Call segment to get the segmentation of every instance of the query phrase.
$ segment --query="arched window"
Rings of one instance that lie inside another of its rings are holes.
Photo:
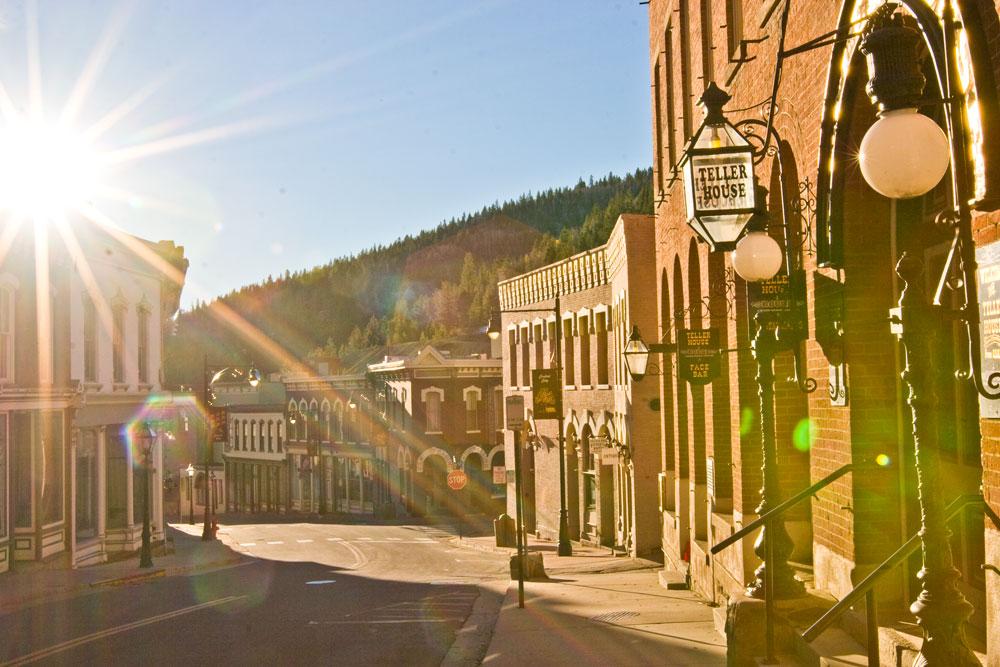
[[[242,450],[247,451],[249,446],[248,425],[244,419],[242,422],[241,420],[242,444]]]
[[[239,444],[238,437],[238,421],[233,420],[230,427],[230,445],[231,449],[238,449]]]
[[[343,404],[339,401],[337,401],[334,406],[333,417],[333,436],[339,440],[343,440]]]
[[[282,428],[282,422],[280,421],[276,423],[277,452],[280,453],[283,451]]]
[[[249,424],[250,432],[250,451],[257,451],[257,423],[251,420]]]
[[[466,387],[463,392],[463,397],[465,405],[466,425],[465,432],[480,432],[479,410],[481,395],[481,390],[477,387]]]
[[[442,414],[443,390],[435,387],[430,387],[421,391],[421,399],[424,404],[425,422],[425,433],[438,433],[442,432]]]
[[[320,417],[324,435],[324,441],[331,441],[331,429],[330,406],[328,401],[324,400],[321,407],[321,417]]]
[[[125,377],[124,341],[127,307],[123,304],[117,304],[113,307],[112,314],[112,345],[113,367],[113,381],[116,383],[125,383]]]

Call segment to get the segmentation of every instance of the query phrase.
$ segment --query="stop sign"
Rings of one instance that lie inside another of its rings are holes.
[[[447,479],[447,483],[450,488],[457,491],[462,489],[467,485],[468,478],[465,472],[459,469],[455,469],[448,473]]]

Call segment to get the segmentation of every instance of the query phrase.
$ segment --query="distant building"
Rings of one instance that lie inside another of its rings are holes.
[[[653,217],[627,214],[619,218],[607,244],[499,283],[504,396],[519,394],[525,397],[529,435],[521,463],[526,530],[551,539],[558,538],[560,501],[558,420],[536,419],[532,412],[532,371],[556,366],[556,331],[561,331],[565,441],[566,501],[570,538],[584,543],[615,547],[634,555],[648,557],[658,551],[660,538],[657,510],[657,483],[659,468],[658,389],[654,382],[634,383],[626,371],[621,353],[633,324],[653,333],[656,327],[655,287],[653,283]],[[508,432],[506,444],[508,468],[513,470],[513,436]],[[508,511],[513,515],[513,484],[511,480]],[[557,322],[555,296],[561,297]]]
[[[503,481],[494,482],[493,470],[505,468],[501,426],[503,416],[500,360],[487,356],[488,342],[484,335],[482,342],[447,345],[427,345],[407,355],[393,355],[368,366],[368,373],[375,392],[377,409],[390,425],[388,454],[393,470],[392,497],[407,512],[419,514],[448,513],[457,516],[472,513],[496,514],[503,510],[505,491]],[[447,477],[451,470],[464,470],[467,480],[466,488],[454,490],[448,486]]]
[[[182,249],[167,241],[154,243],[75,219],[68,228],[69,241],[52,229],[30,225],[5,228],[3,255],[0,259],[0,572],[22,562],[61,559],[71,567],[104,561],[114,552],[133,551],[139,547],[143,507],[141,488],[146,445],[150,447],[152,541],[164,540],[162,444],[168,432],[157,423],[162,378],[161,357],[164,335],[171,330],[187,266]],[[139,425],[147,420],[155,432],[151,440]]]

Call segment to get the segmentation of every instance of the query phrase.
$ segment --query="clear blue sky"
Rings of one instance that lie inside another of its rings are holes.
[[[58,115],[102,35],[111,34],[106,59],[83,101],[75,126],[85,128],[138,92],[144,101],[100,138],[100,148],[110,150],[181,135],[193,140],[214,136],[216,127],[236,128],[235,134],[126,162],[103,179],[128,196],[95,202],[125,229],[150,238],[170,238],[185,246],[191,263],[184,304],[274,275],[311,266],[433,226],[450,217],[526,192],[574,183],[577,178],[629,170],[651,164],[646,8],[634,0],[459,0],[299,1],[203,0],[127,2],[40,0],[37,10],[43,105],[52,120]],[[26,45],[32,5],[9,3],[0,8],[0,77],[16,106],[27,105],[29,60]]]

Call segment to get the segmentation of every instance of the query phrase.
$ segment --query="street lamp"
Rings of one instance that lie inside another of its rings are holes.
[[[712,251],[732,250],[757,208],[757,192],[753,177],[754,147],[724,116],[721,109],[732,98],[711,81],[698,101],[705,110],[705,119],[690,140],[680,164],[684,178],[688,224],[709,246]]]
[[[721,109],[731,97],[712,82],[699,100],[706,110],[705,120],[690,142],[682,161],[690,226],[712,251],[734,250],[733,267],[747,283],[773,279],[785,264],[788,275],[789,308],[767,313],[762,307],[754,316],[755,332],[751,346],[757,365],[756,378],[760,409],[763,484],[757,514],[762,516],[781,502],[778,480],[774,395],[774,357],[781,351],[792,350],[795,355],[796,377],[800,378],[801,355],[798,348],[805,336],[804,303],[798,302],[795,288],[803,285],[804,276],[789,247],[789,224],[784,206],[782,210],[786,242],[784,250],[767,232],[766,190],[757,184],[753,171],[754,163],[767,154],[766,147],[776,132],[768,122],[763,148],[755,151],[749,140],[725,119]],[[754,550],[762,562],[755,572],[755,580],[747,587],[747,594],[756,597],[790,598],[804,594],[804,587],[787,562],[794,546],[781,519],[774,519],[764,526],[755,543]],[[633,377],[644,376],[648,350],[634,327],[624,354]],[[799,387],[808,392],[816,388],[813,380],[800,381]],[[776,155],[781,172],[782,151],[779,140]]]
[[[942,12],[943,33],[942,60],[931,59],[938,79],[943,83],[942,98],[946,105],[950,134],[946,134],[933,120],[916,112],[918,106],[924,105],[923,42],[937,37],[921,33],[915,18],[895,12],[896,4],[885,4],[873,13],[863,28],[860,49],[867,56],[870,79],[866,91],[879,108],[879,120],[869,128],[862,143],[859,158],[863,177],[874,190],[893,199],[917,198],[933,189],[951,167],[951,206],[937,220],[955,231],[952,253],[944,269],[946,275],[956,254],[964,271],[965,305],[958,313],[945,313],[940,305],[929,303],[923,291],[923,261],[912,252],[903,252],[895,268],[904,285],[895,322],[905,353],[904,382],[908,385],[921,523],[922,568],[918,576],[922,590],[910,608],[924,630],[924,641],[915,664],[970,665],[979,663],[965,641],[964,624],[974,611],[958,587],[960,572],[955,568],[943,501],[940,446],[934,423],[937,403],[933,357],[939,344],[937,338],[948,318],[964,320],[969,334],[972,374],[977,390],[988,400],[999,396],[983,388],[978,333],[977,269],[971,225],[968,155],[963,151],[967,122],[955,53],[958,27],[951,1],[945,0]]]
[[[194,506],[193,499],[195,468],[190,462],[186,469],[186,472],[189,483],[189,524],[194,526]]]
[[[204,525],[201,539],[207,542],[215,539],[214,512],[212,497],[210,469],[213,461],[214,427],[220,426],[225,429],[226,420],[214,418],[212,411],[212,386],[224,377],[230,377],[234,379],[245,379],[252,388],[256,388],[261,381],[261,373],[252,361],[247,370],[234,367],[210,366],[206,354],[203,366],[204,394],[203,398],[205,407],[208,412],[208,418],[206,422],[206,439],[204,469],[205,485],[205,496]]]
[[[153,562],[151,552],[150,484],[151,480],[151,466],[152,452],[155,441],[156,433],[152,425],[148,422],[142,422],[134,435],[143,457],[143,525],[142,529],[139,568],[153,568]]]
[[[560,399],[557,418],[558,424],[558,438],[560,493],[560,501],[558,539],[558,556],[572,556],[572,546],[569,535],[567,503],[564,416]],[[562,354],[562,335],[560,298],[558,294],[554,297],[554,304],[552,309],[539,308],[533,309],[508,309],[495,312],[487,325],[487,335],[492,340],[497,340],[501,334],[500,330],[502,313],[529,313],[552,312],[555,318],[556,347],[555,352],[555,369],[557,374],[560,393],[564,382],[563,377]]]

